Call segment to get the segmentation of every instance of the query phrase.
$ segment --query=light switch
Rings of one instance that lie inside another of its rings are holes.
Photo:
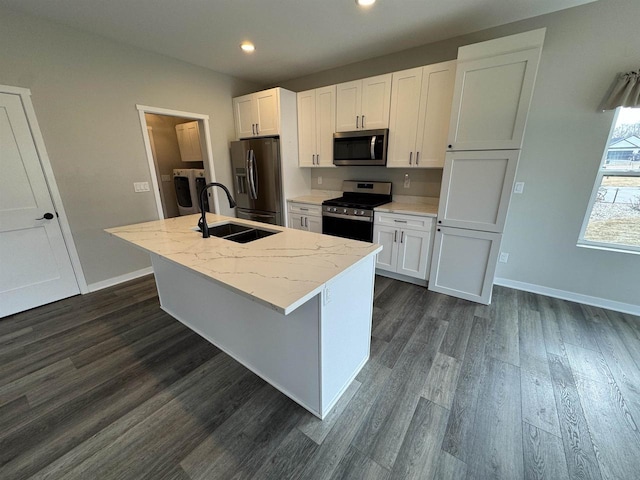
[[[499,262],[502,263],[507,263],[509,258],[509,253],[505,252],[501,252],[499,256]]]
[[[148,182],[134,182],[134,191],[137,193],[146,192],[150,191],[149,184]]]
[[[524,182],[516,182],[514,188],[514,193],[521,194],[523,193],[524,189]]]
[[[318,185],[322,185],[323,181],[322,176],[318,176],[317,179],[317,183]]]

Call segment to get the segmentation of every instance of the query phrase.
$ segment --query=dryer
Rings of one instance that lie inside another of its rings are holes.
[[[198,203],[193,201],[195,193],[195,184],[194,169],[173,169],[173,178],[179,214],[181,215],[189,215],[198,213],[199,211],[197,204]]]
[[[193,194],[193,202],[197,207],[199,213],[200,211],[200,195],[207,182],[204,169],[193,169],[194,187],[192,190]],[[208,195],[205,198],[205,210],[209,212]]]

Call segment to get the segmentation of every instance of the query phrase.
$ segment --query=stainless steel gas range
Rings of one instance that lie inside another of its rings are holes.
[[[324,201],[322,205],[323,234],[331,235],[369,242],[373,242],[373,234],[374,208],[392,201],[391,189],[393,185],[389,182],[357,181],[343,181],[343,197]]]

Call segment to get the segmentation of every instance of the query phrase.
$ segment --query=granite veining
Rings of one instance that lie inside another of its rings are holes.
[[[229,221],[268,230],[277,230],[279,233],[244,244],[215,237],[203,239],[200,233],[193,230],[200,215],[185,216],[107,229],[108,233],[129,242],[146,251],[156,254],[202,275],[239,293],[285,314],[289,313],[320,292],[328,281],[357,264],[361,260],[382,250],[380,245],[340,238],[218,215],[208,214],[207,219],[211,226]]]

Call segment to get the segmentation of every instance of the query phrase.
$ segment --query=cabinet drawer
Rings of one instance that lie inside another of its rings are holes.
[[[375,212],[374,217],[374,223],[378,225],[389,226],[400,228],[405,228],[416,230],[428,231],[432,230],[435,222],[433,217],[401,214],[395,214],[380,212]]]
[[[289,212],[299,214],[315,216],[322,216],[322,210],[320,205],[314,205],[301,203],[289,202]]]

